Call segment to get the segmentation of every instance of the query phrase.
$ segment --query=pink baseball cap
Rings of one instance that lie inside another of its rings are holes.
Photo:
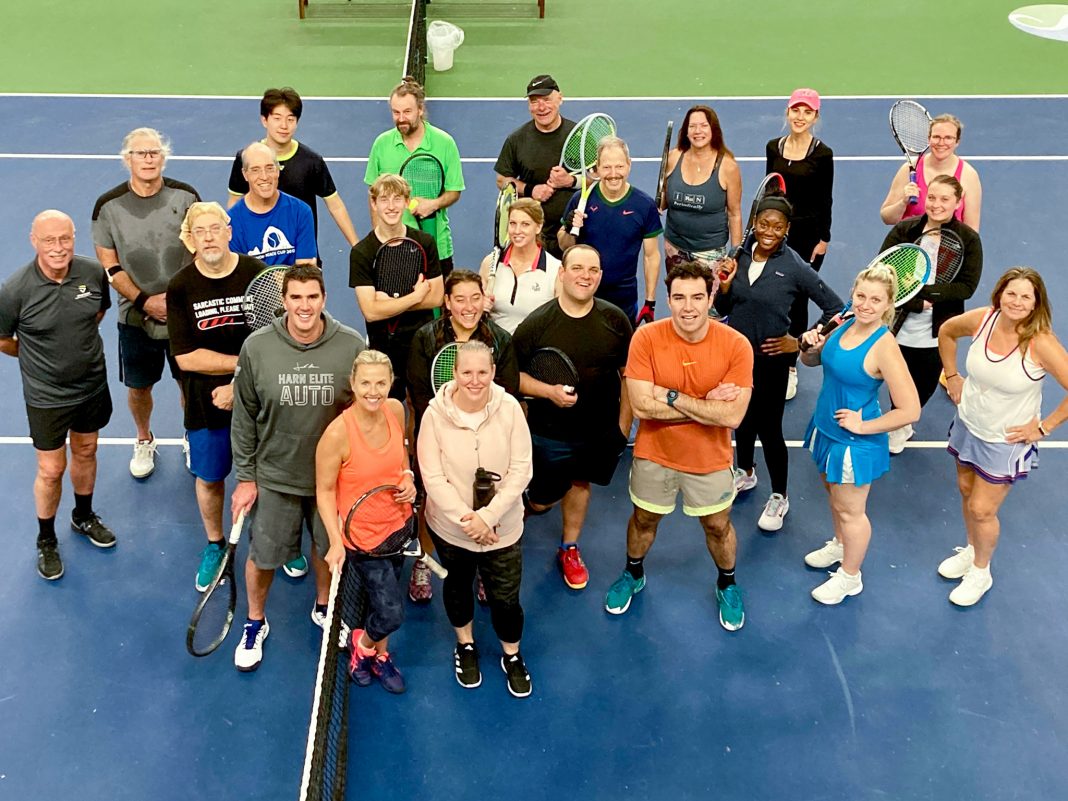
[[[792,108],[798,105],[805,105],[816,111],[820,109],[820,98],[819,94],[816,90],[809,88],[799,88],[792,93],[787,104],[787,109]]]

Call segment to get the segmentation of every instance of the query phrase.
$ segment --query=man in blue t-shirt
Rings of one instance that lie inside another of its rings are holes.
[[[619,306],[635,324],[652,321],[654,317],[655,297],[661,261],[658,239],[663,230],[658,209],[650,196],[629,184],[631,165],[628,147],[622,139],[613,136],[601,139],[598,148],[596,172],[600,180],[591,193],[584,212],[577,211],[581,196],[576,193],[568,202],[557,237],[562,251],[578,243],[592,245],[600,254],[603,277],[596,296]],[[638,312],[637,262],[641,254],[645,283],[645,303]],[[571,235],[572,225],[578,227],[577,235]]]
[[[249,192],[230,209],[232,232],[231,248],[236,252],[244,253],[259,259],[268,265],[316,264],[317,250],[314,221],[310,207],[305,202],[278,190],[280,171],[276,152],[261,142],[254,142],[242,152],[242,174],[249,185]]]

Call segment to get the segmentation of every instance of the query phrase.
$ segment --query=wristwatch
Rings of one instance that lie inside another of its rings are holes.
[[[668,406],[674,408],[675,401],[677,400],[680,394],[678,390],[672,389],[667,392],[666,398],[666,402]]]

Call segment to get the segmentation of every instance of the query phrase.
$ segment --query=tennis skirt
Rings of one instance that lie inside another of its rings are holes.
[[[1035,443],[988,442],[973,435],[959,417],[955,417],[950,426],[947,447],[948,452],[954,456],[958,464],[970,469],[987,482],[997,484],[1011,484],[1017,480],[1026,478],[1030,471],[1038,467],[1038,449]]]
[[[889,470],[890,462],[888,443],[885,437],[879,443],[873,444],[862,442],[843,443],[833,439],[824,434],[810,422],[804,441],[804,446],[810,453],[827,482],[831,484],[853,484],[859,486],[870,484]]]

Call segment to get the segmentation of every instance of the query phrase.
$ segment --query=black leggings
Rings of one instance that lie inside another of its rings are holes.
[[[524,622],[524,612],[519,600],[522,569],[522,554],[520,541],[504,548],[487,551],[473,551],[450,544],[430,529],[430,535],[441,563],[449,572],[443,583],[443,603],[451,625],[455,628],[461,628],[472,622],[474,615],[473,582],[477,571],[483,582],[490,610],[492,626],[498,638],[504,643],[517,643],[521,640]]]
[[[754,363],[752,396],[745,416],[736,431],[738,467],[747,471],[755,467],[755,443],[757,436],[761,440],[767,468],[771,478],[772,491],[787,496],[788,470],[788,452],[783,435],[782,426],[789,369],[793,362],[793,353],[774,356],[756,355]]]
[[[932,396],[937,388],[942,370],[942,364],[937,347],[929,347],[919,348],[900,346],[900,350],[916,387],[922,408]]]

